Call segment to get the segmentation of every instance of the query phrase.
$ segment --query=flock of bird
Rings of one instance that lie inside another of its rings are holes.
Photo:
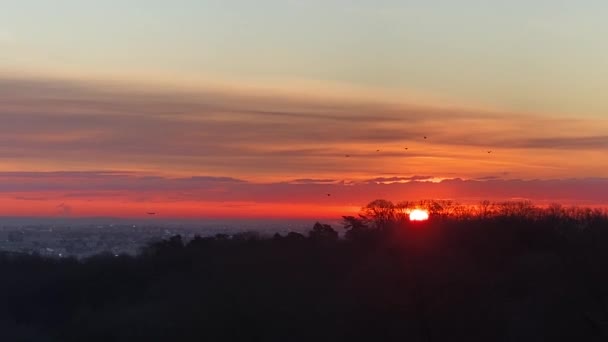
[[[492,154],[493,152],[492,150],[488,150],[487,153],[488,154]],[[350,158],[351,156],[350,154],[346,154],[345,157]],[[427,136],[423,136],[424,140],[428,140],[428,138]],[[409,147],[404,147],[404,150],[409,150]],[[382,150],[378,149],[377,148],[376,152],[380,152]],[[330,197],[331,195],[332,194],[328,193],[327,196]]]
[[[494,152],[492,150],[488,150],[487,153],[490,154]],[[352,156],[350,154],[347,154],[344,156],[348,158]],[[428,138],[427,136],[423,136],[424,140],[427,140]],[[404,150],[409,150],[409,147],[404,147]],[[381,152],[381,150],[379,149],[377,149],[376,152]]]
[[[157,214],[156,212],[148,212],[147,214],[151,216],[153,216]],[[488,150],[487,153],[490,154],[494,152],[492,150]],[[351,156],[350,154],[346,154],[345,157],[350,158]],[[331,193],[326,193],[327,197],[331,197]],[[424,140],[428,140],[428,138],[427,136],[423,136]],[[404,147],[404,150],[409,150],[409,147]],[[378,149],[377,148],[376,152],[380,152],[382,150]]]

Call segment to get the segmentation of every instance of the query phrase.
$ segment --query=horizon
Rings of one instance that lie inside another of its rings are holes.
[[[311,211],[301,216],[286,215],[266,214],[247,216],[247,214],[237,215],[193,215],[189,216],[179,215],[166,215],[160,212],[150,213],[139,213],[131,215],[117,215],[111,216],[97,215],[74,215],[70,213],[66,213],[51,215],[42,214],[38,215],[0,215],[0,225],[17,222],[22,223],[28,221],[40,224],[45,223],[79,222],[83,224],[132,224],[148,224],[160,226],[174,224],[186,224],[190,225],[227,223],[236,224],[258,223],[263,222],[268,223],[327,222],[339,225],[343,217],[360,215],[364,211],[366,206],[370,203],[357,207],[351,207],[347,210],[336,213],[321,214]],[[581,200],[577,202],[561,202],[550,199],[542,201],[533,201],[528,198],[515,197],[496,200],[479,199],[462,202],[447,198],[429,198],[417,200],[393,200],[381,198],[376,199],[390,202],[397,206],[404,202],[414,206],[411,210],[425,209],[425,202],[447,203],[469,210],[479,209],[486,201],[489,205],[498,207],[505,204],[530,204],[534,208],[541,210],[556,206],[566,209],[591,209],[608,210],[608,205],[602,202],[594,202],[587,200]]]

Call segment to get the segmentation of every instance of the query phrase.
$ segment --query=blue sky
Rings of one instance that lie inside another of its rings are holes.
[[[600,1],[313,1],[153,1],[133,0],[129,1],[23,0],[19,1],[0,1],[0,41],[6,52],[0,61],[2,69],[77,70],[81,73],[110,71],[193,76],[206,79],[227,79],[254,82],[267,79],[319,81],[380,88],[403,89],[459,101],[463,103],[488,105],[502,109],[576,115],[602,116],[608,108],[602,89],[608,87],[608,44],[604,41],[608,30],[608,4]]]

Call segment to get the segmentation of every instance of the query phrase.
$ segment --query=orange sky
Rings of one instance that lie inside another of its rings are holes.
[[[424,198],[449,198],[467,202],[488,199],[526,198],[542,202],[606,204],[608,159],[608,120],[600,118],[512,112],[437,102],[426,102],[393,92],[391,96],[358,96],[353,92],[298,92],[297,87],[286,89],[250,89],[226,86],[180,89],[150,84],[144,86],[118,82],[3,75],[0,80],[0,216],[141,216],[152,210],[168,217],[330,217],[351,213],[372,199],[413,200]]]

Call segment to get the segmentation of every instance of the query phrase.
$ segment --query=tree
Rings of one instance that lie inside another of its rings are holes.
[[[259,233],[254,231],[244,231],[246,232],[241,232],[237,233],[232,236],[232,240],[237,241],[250,241],[248,242],[261,240],[261,237]]]
[[[309,238],[314,241],[321,242],[336,242],[338,239],[338,234],[331,226],[327,224],[323,224],[316,222],[312,229],[309,233]]]
[[[305,239],[305,236],[299,233],[295,232],[290,232],[286,235],[285,240],[288,241],[293,242],[306,240]]]
[[[418,206],[413,202],[407,201],[401,201],[395,205],[395,215],[397,220],[400,221],[408,221],[409,219],[410,212]]]
[[[363,217],[369,220],[376,229],[382,230],[386,230],[394,224],[396,220],[396,208],[394,204],[390,201],[385,200],[381,199],[378,199],[371,202],[366,206],[362,209],[363,213]]]
[[[142,249],[142,253],[149,256],[158,255],[168,252],[173,252],[184,248],[184,244],[181,235],[178,234],[169,238],[168,240],[164,240],[152,243]]]
[[[534,219],[534,215],[537,211],[537,208],[533,205],[531,201],[506,201],[498,205],[498,210],[501,216],[515,218],[522,220],[530,219]]]
[[[351,216],[343,216],[343,225],[346,230],[361,230],[368,229],[368,227],[366,223],[365,222],[365,217],[361,216],[357,217]]]
[[[343,226],[346,230],[344,237],[347,241],[356,241],[365,242],[376,237],[378,230],[369,226],[369,219],[364,216],[359,215],[359,217],[349,216],[343,216]]]
[[[477,210],[478,218],[481,219],[485,219],[490,217],[494,212],[494,204],[488,200],[484,200],[479,203]]]

